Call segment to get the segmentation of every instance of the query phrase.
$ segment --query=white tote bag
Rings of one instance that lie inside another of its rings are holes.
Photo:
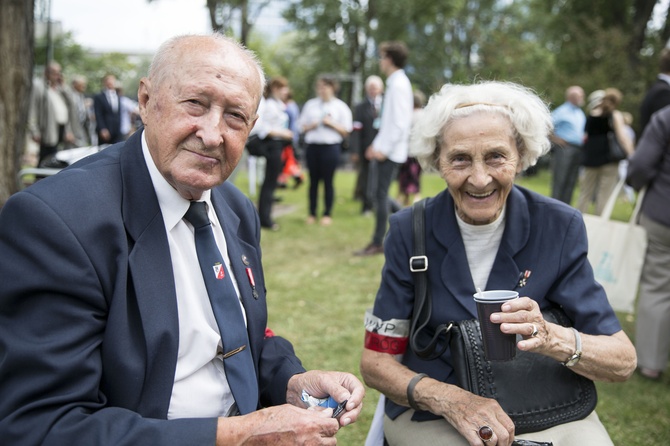
[[[606,292],[611,306],[617,311],[633,313],[635,300],[637,295],[639,282],[647,247],[647,234],[644,228],[636,224],[637,218],[644,195],[644,190],[639,193],[633,213],[628,223],[610,220],[611,214],[618,196],[624,184],[623,178],[617,185],[608,200],[601,216],[583,214],[588,236],[588,258],[594,270],[596,280],[602,285]]]

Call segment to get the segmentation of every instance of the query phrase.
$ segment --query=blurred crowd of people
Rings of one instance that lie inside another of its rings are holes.
[[[648,189],[640,208],[639,224],[647,231],[648,245],[641,277],[638,297],[635,341],[638,358],[638,372],[646,378],[658,380],[666,367],[670,353],[670,330],[665,322],[670,314],[670,276],[667,269],[670,259],[670,208],[668,199],[670,192],[670,47],[660,52],[658,77],[642,99],[639,111],[640,120],[638,136],[633,128],[633,117],[630,112],[619,110],[624,95],[619,89],[610,87],[593,91],[586,98],[582,88],[575,85],[568,87],[565,93],[565,102],[552,112],[554,127],[551,156],[552,174],[552,197],[571,205],[575,188],[579,184],[579,193],[574,206],[582,212],[591,212],[600,216],[606,203],[620,181],[625,181],[623,199],[631,203],[636,199],[634,190]],[[610,150],[615,139],[625,152],[623,159],[614,159]]]
[[[332,225],[335,200],[335,173],[343,163],[343,155],[346,151],[357,172],[354,199],[361,201],[361,214],[376,217],[370,244],[354,253],[363,256],[383,253],[382,241],[386,231],[389,214],[419,199],[421,169],[415,158],[409,156],[409,137],[414,115],[420,112],[425,103],[425,95],[418,91],[414,92],[404,69],[410,51],[403,42],[384,42],[379,49],[379,69],[386,78],[386,85],[380,76],[372,75],[364,80],[365,97],[352,108],[339,98],[340,84],[336,77],[324,74],[319,76],[315,83],[315,96],[300,107],[292,100],[289,80],[280,76],[270,79],[259,109],[259,118],[249,138],[260,138],[263,147],[260,152],[265,160],[265,173],[258,200],[258,206],[262,227],[278,231],[279,225],[272,219],[272,206],[276,200],[275,191],[278,187],[286,187],[293,178],[295,188],[303,183],[304,177],[301,166],[306,168],[308,176],[308,214],[305,220],[308,225],[318,223],[323,226]],[[398,196],[394,199],[388,195],[393,181],[398,181]],[[319,199],[321,190],[323,199]]]
[[[125,140],[138,126],[138,105],[136,101],[124,95],[121,83],[111,74],[105,75],[101,81],[102,87],[98,93],[92,95],[88,89],[88,79],[81,75],[73,74],[67,80],[63,73],[63,69],[58,62],[52,61],[45,67],[44,76],[33,79],[28,126],[29,141],[24,164],[32,166],[54,166],[54,157],[58,151],[81,147],[111,144]]]

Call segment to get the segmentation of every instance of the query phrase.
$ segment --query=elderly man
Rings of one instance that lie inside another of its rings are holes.
[[[379,76],[371,75],[365,80],[365,99],[356,105],[354,109],[354,116],[353,131],[350,138],[350,143],[352,151],[352,160],[358,164],[358,173],[355,191],[355,198],[360,199],[362,203],[362,214],[372,213],[373,207],[373,193],[371,184],[375,180],[369,178],[369,170],[370,161],[365,158],[365,152],[372,142],[377,134],[379,127],[380,115],[384,85],[383,81]]]
[[[45,76],[43,80],[36,80],[31,95],[31,104],[28,122],[28,128],[33,140],[40,145],[38,165],[48,160],[59,150],[63,149],[65,145],[74,141],[70,119],[70,105],[68,96],[63,89],[63,81],[61,65],[53,60],[45,68]]]
[[[145,126],[125,143],[117,144],[10,198],[0,215],[0,419],[0,437],[5,445],[144,445],[335,444],[338,427],[357,421],[364,393],[363,385],[351,373],[304,371],[288,340],[267,336],[266,290],[261,261],[259,220],[252,203],[226,180],[239,161],[248,135],[257,118],[257,109],[264,85],[263,74],[252,53],[222,35],[177,37],[162,45],[138,91],[140,113]],[[306,396],[344,402],[344,413],[335,419],[331,410],[307,410]]]

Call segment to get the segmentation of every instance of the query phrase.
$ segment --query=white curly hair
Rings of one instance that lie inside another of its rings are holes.
[[[554,130],[550,112],[546,103],[530,89],[515,83],[495,81],[483,81],[478,83],[467,85],[445,84],[439,92],[432,95],[424,111],[413,126],[410,139],[410,156],[416,157],[425,170],[436,170],[444,132],[454,120],[482,111],[502,114],[509,119],[516,139],[522,170],[535,165],[538,159],[550,150],[549,134]]]

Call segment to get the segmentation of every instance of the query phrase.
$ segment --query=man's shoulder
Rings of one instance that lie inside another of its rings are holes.
[[[670,84],[665,80],[659,78],[654,82],[648,90],[645,96],[645,100],[652,100],[656,99],[659,93],[665,94],[666,93],[670,93]]]
[[[220,194],[224,198],[226,202],[235,213],[239,215],[242,214],[251,214],[255,213],[255,208],[253,203],[239,188],[229,181],[225,181],[224,183],[214,188],[213,190]]]

